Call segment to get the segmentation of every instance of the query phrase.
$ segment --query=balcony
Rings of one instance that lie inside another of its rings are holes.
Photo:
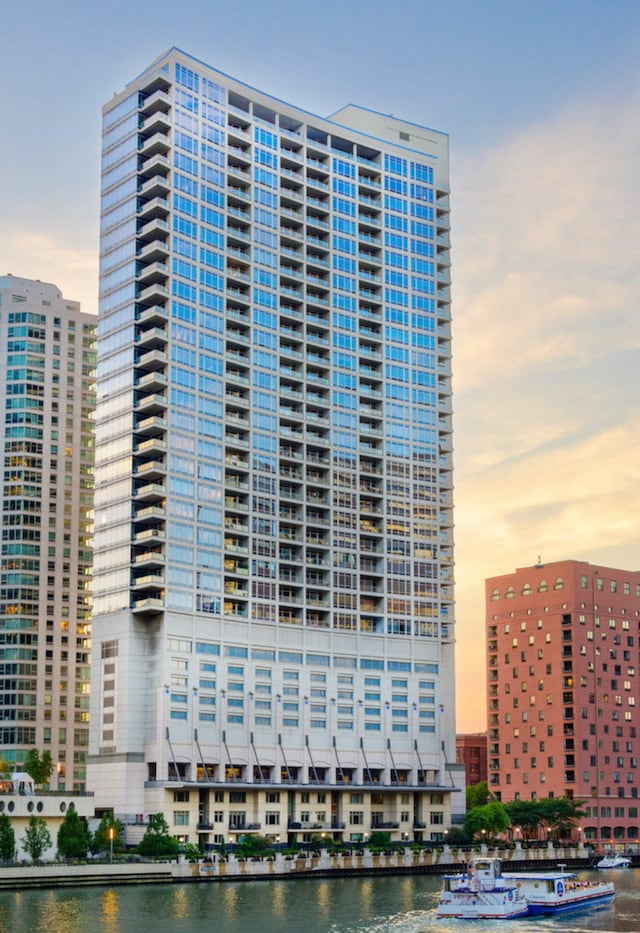
[[[159,89],[150,94],[146,98],[142,103],[140,107],[140,111],[143,116],[151,114],[157,111],[169,112],[170,108],[170,99],[166,91]]]
[[[141,180],[147,180],[154,176],[168,176],[171,166],[169,159],[165,156],[159,153],[155,153],[141,163],[138,175]]]
[[[156,196],[165,197],[170,193],[170,184],[168,179],[162,174],[155,174],[146,180],[141,186],[138,193],[143,197],[147,198],[151,198]]]
[[[147,329],[139,329],[136,339],[137,347],[142,350],[155,349],[160,349],[164,348],[167,342],[167,333],[164,328],[156,327],[151,327]]]
[[[137,257],[139,261],[147,263],[166,260],[168,256],[169,250],[167,243],[162,239],[155,239],[145,244],[138,253]]]
[[[131,584],[131,589],[140,591],[147,590],[156,590],[162,588],[164,585],[164,575],[161,573],[151,573],[134,579]]]
[[[160,349],[151,349],[141,355],[136,365],[147,370],[156,370],[163,369],[167,364],[168,360],[166,354]]]
[[[150,527],[152,528],[145,529],[136,533],[133,539],[133,544],[144,545],[161,544],[165,542],[166,538],[164,531],[160,528],[156,527]],[[162,511],[162,516],[164,519],[164,514]]]
[[[154,133],[144,140],[139,149],[140,153],[144,156],[149,156],[156,153],[160,153],[166,156],[170,149],[170,145],[167,133],[163,131],[159,131]]]
[[[144,305],[154,305],[159,303],[168,301],[169,297],[169,291],[167,287],[159,282],[156,282],[140,292],[137,298],[138,303]]]
[[[134,494],[134,498],[138,501],[165,500],[166,495],[166,489],[164,485],[153,483],[148,483],[137,489]]]
[[[152,455],[150,456],[163,455],[167,453],[167,446],[162,436],[155,435],[140,443],[139,443],[135,449],[135,453],[138,457]]]
[[[167,402],[166,397],[161,394],[154,393],[145,395],[138,399],[135,408],[137,412],[151,415],[166,410]]]
[[[167,377],[162,372],[152,371],[144,374],[138,381],[137,388],[142,391],[157,392],[155,391],[167,387]]]
[[[167,423],[165,419],[157,416],[151,416],[138,421],[134,429],[135,433],[141,435],[160,435],[166,431],[167,427]]]
[[[133,517],[133,521],[137,524],[156,524],[164,521],[166,517],[164,508],[156,506],[147,506],[136,511]],[[139,532],[136,536],[136,540],[143,540],[143,536],[147,536],[152,537],[160,534],[164,537],[163,533],[154,528]]]
[[[163,240],[169,235],[169,224],[160,216],[156,216],[140,227],[136,235],[139,244],[145,243],[157,239]]]
[[[144,327],[148,325],[163,325],[167,323],[168,319],[168,313],[166,308],[162,306],[152,306],[141,310],[137,318],[137,322],[140,327]]]
[[[161,461],[152,460],[139,464],[134,473],[134,477],[139,480],[151,480],[162,479],[166,474],[166,465]]]
[[[153,596],[134,601],[131,606],[132,610],[135,614],[152,614],[164,610],[164,598],[161,596]]]
[[[140,566],[152,568],[160,568],[164,566],[165,562],[165,557],[163,551],[145,551],[135,555],[133,562],[134,567],[138,568]]]

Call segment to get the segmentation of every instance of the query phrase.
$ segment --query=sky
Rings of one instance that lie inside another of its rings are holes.
[[[102,0],[6,0],[0,15],[0,272],[52,282],[89,312],[96,311],[101,106],[162,52],[174,45],[230,75],[311,112],[326,116],[350,102],[447,132],[451,139],[457,669],[457,729],[466,732],[485,729],[484,580],[535,563],[573,558],[629,570],[640,569],[639,249],[640,243],[640,4],[637,0],[427,0],[325,0],[318,4],[289,0],[245,0],[241,5],[204,0]]]

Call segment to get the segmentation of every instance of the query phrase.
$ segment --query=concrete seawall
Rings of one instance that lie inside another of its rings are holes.
[[[571,870],[586,869],[592,866],[593,857],[587,849],[580,847],[523,849],[519,846],[506,850],[483,847],[478,850],[459,851],[446,846],[440,849],[406,849],[386,854],[374,854],[368,851],[350,854],[306,853],[291,857],[278,852],[274,857],[257,860],[239,860],[233,855],[192,864],[182,859],[177,862],[93,864],[69,865],[61,863],[0,868],[0,890],[72,886],[114,886],[128,884],[243,881],[386,874],[438,874],[461,870],[472,855],[480,854],[501,857],[506,870],[542,870],[556,867],[560,862]]]

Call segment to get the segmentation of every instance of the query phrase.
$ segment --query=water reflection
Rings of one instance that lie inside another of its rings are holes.
[[[271,908],[273,916],[281,918],[284,917],[286,905],[285,900],[285,892],[283,884],[275,884],[272,891]]]
[[[283,929],[306,933],[488,933],[493,924],[439,921],[434,914],[441,880],[437,877],[415,875],[374,878],[350,878],[171,885],[143,885],[110,889],[86,888],[45,891],[0,892],[0,933],[138,933],[149,928],[155,933],[197,933],[215,929],[215,933],[282,933]],[[599,873],[614,878],[618,894],[611,908],[561,918],[500,921],[501,933],[638,933],[640,909],[640,872],[632,870],[621,873]]]
[[[119,905],[119,899],[117,890],[113,889],[108,889],[102,893],[100,898],[102,918],[104,933],[118,933]]]
[[[222,890],[222,902],[227,919],[234,920],[236,917],[236,911],[238,895],[237,889],[235,885],[222,883],[220,886]]]
[[[173,898],[173,915],[178,919],[186,919],[189,915],[189,908],[190,906],[187,897],[187,892],[185,886],[180,886],[175,888]]]
[[[318,912],[319,915],[326,919],[329,915],[330,905],[330,881],[324,881],[317,884],[316,895],[316,900]]]
[[[43,892],[43,899],[40,906],[38,925],[32,933],[83,933],[83,923],[81,905],[73,893],[66,892],[62,895],[55,891]]]

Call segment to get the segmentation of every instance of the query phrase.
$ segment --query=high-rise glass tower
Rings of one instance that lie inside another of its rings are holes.
[[[163,810],[175,834],[206,845],[251,830],[300,841],[316,827],[346,839],[361,839],[377,826],[405,838],[441,838],[457,805],[453,685],[453,574],[448,137],[425,127],[349,105],[327,120],[281,102],[171,48],[103,108],[103,142],[91,774],[99,805],[113,805],[124,820]]]
[[[95,315],[82,313],[78,302],[66,300],[56,286],[9,275],[0,276],[0,400],[3,472],[0,500],[0,756],[9,769],[20,767],[31,748],[50,752],[56,769],[49,784],[52,789],[84,791],[89,733],[90,634],[95,382]]]

